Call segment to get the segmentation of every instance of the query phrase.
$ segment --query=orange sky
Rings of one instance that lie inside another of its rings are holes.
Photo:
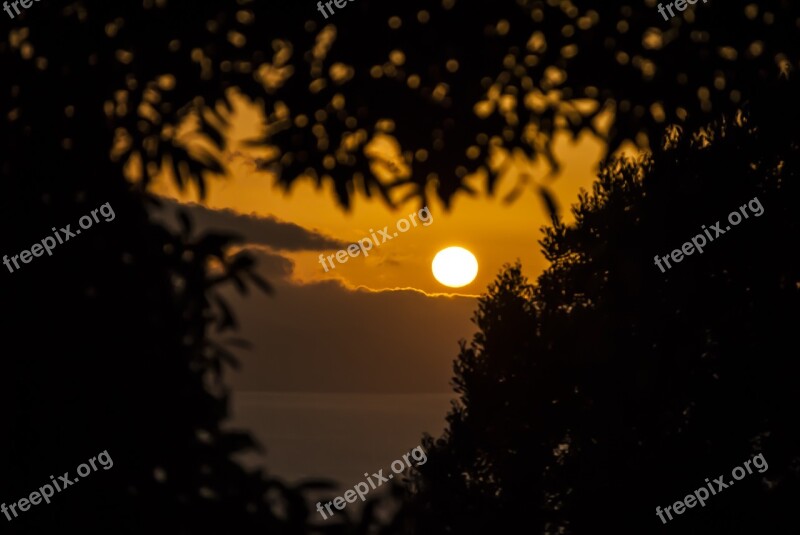
[[[512,204],[505,204],[501,198],[515,186],[516,178],[510,176],[501,180],[495,197],[457,195],[450,213],[433,197],[430,207],[434,222],[427,227],[420,225],[372,250],[367,258],[360,255],[326,273],[318,261],[319,252],[285,253],[295,262],[293,280],[299,283],[338,279],[349,287],[364,286],[374,290],[410,287],[430,293],[447,292],[476,295],[482,292],[504,263],[520,259],[527,275],[533,279],[546,266],[537,241],[541,236],[539,229],[548,220],[539,196],[530,188]],[[406,203],[393,212],[383,201],[356,193],[350,213],[336,205],[331,181],[319,190],[309,181],[298,181],[288,196],[276,188],[270,173],[255,170],[255,164],[243,157],[226,158],[229,177],[210,177],[206,205],[213,209],[229,208],[241,213],[275,217],[350,243],[369,235],[369,229],[379,230],[388,225],[393,232],[396,221],[419,209],[418,203]],[[568,205],[575,202],[580,187],[589,188],[603,149],[601,142],[585,134],[574,144],[564,135],[556,138],[556,153],[563,163],[563,172],[550,186],[562,206],[562,215],[571,220]],[[430,267],[434,254],[450,245],[459,245],[473,252],[479,261],[479,272],[474,282],[462,288],[451,289],[442,285],[433,278]],[[260,132],[263,116],[259,107],[234,97],[235,111],[229,136],[229,153],[247,150],[237,146],[241,140],[254,137]],[[160,179],[153,186],[153,192],[184,201],[197,200],[194,192],[179,193],[171,180]],[[467,180],[481,193],[485,193],[485,183],[480,176],[474,175]],[[540,164],[530,167],[534,177],[542,177],[547,170]],[[325,256],[336,253],[331,249]]]
[[[428,226],[419,225],[372,250],[369,257],[358,256],[326,274],[318,260],[319,251],[298,251],[266,247],[255,249],[262,275],[276,287],[275,295],[252,294],[242,297],[231,291],[225,296],[240,321],[239,335],[253,344],[250,352],[232,348],[243,365],[227,377],[234,390],[234,418],[230,425],[253,430],[270,448],[270,466],[289,478],[322,472],[349,481],[353,466],[361,466],[372,454],[375,467],[384,461],[397,443],[414,443],[422,430],[439,435],[450,399],[455,397],[450,383],[459,340],[470,340],[476,326],[469,321],[478,305],[474,297],[483,292],[504,263],[519,259],[532,282],[546,265],[537,242],[548,219],[540,198],[531,187],[511,205],[501,200],[517,184],[514,176],[500,180],[494,197],[485,196],[485,182],[475,175],[471,184],[480,194],[475,197],[458,194],[449,213],[430,193],[433,222]],[[206,207],[262,217],[271,216],[350,244],[387,225],[392,233],[397,220],[420,208],[415,202],[390,210],[382,201],[357,193],[349,213],[337,206],[331,181],[318,190],[310,180],[296,182],[289,195],[277,189],[270,174],[258,171],[247,157],[227,157],[227,176],[208,179]],[[571,221],[570,207],[581,188],[590,188],[604,146],[586,134],[573,144],[565,134],[555,139],[555,153],[562,163],[562,173],[549,186],[560,203],[562,216]],[[434,280],[430,264],[438,251],[454,244],[471,250],[480,262],[477,279],[465,287],[451,290]],[[229,154],[247,151],[237,143],[259,135],[264,117],[259,107],[236,98],[232,129],[228,134]],[[404,421],[393,414],[381,436],[388,445],[380,449],[373,441],[383,419],[376,419],[377,393],[392,406],[411,408]],[[179,193],[171,179],[164,177],[153,184],[153,192],[183,201],[197,201],[195,191]],[[279,409],[254,401],[267,394],[276,396]],[[541,165],[529,168],[533,177],[543,177],[547,170]],[[301,409],[287,408],[285,395],[300,401]],[[336,399],[348,401],[347,410],[337,411]],[[368,453],[353,445],[369,443]],[[322,452],[315,446],[322,440],[328,445]],[[332,414],[337,427],[330,430]]]

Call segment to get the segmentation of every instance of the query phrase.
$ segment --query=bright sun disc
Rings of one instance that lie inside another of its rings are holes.
[[[461,287],[466,285],[474,280],[478,272],[478,263],[476,257],[469,251],[461,247],[455,247],[446,248],[437,253],[432,262],[432,269],[434,277],[442,284],[451,287]]]

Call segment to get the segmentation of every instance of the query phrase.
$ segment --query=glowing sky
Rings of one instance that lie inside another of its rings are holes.
[[[476,198],[462,194],[455,198],[452,210],[448,213],[436,199],[429,203],[434,222],[426,227],[418,226],[370,251],[370,257],[358,256],[326,273],[318,261],[319,252],[294,252],[285,254],[295,262],[293,277],[297,283],[339,279],[348,287],[366,286],[371,289],[414,288],[430,293],[454,291],[438,283],[432,276],[430,266],[435,253],[446,247],[457,245],[472,251],[478,259],[480,270],[474,282],[456,291],[461,294],[476,295],[483,291],[504,263],[520,259],[528,276],[533,278],[546,266],[536,241],[541,238],[540,228],[548,219],[541,200],[531,186],[513,203],[507,204],[501,199],[516,185],[516,178],[509,176],[501,180],[494,197],[486,196],[485,180],[473,174],[469,182],[481,193]],[[231,154],[244,150],[236,146],[237,141],[256,136],[260,131],[261,114],[258,106],[236,99],[234,127],[229,135],[228,177],[210,177],[206,205],[213,209],[232,209],[240,213],[270,216],[305,227],[348,243],[352,243],[387,225],[394,231],[396,221],[421,208],[416,202],[404,204],[393,211],[380,200],[356,193],[351,211],[346,212],[336,204],[331,182],[318,189],[309,181],[300,181],[293,186],[289,196],[274,186],[272,176],[264,171],[257,171],[251,159]],[[594,170],[603,150],[602,143],[586,134],[573,144],[565,135],[556,138],[556,152],[565,166],[560,176],[549,184],[562,206],[562,215],[571,220],[568,207],[576,200],[579,187],[588,188],[595,175]],[[153,189],[156,193],[186,201],[196,201],[194,191],[179,193],[171,180],[158,180]],[[539,177],[545,175],[545,166],[535,165],[530,168],[532,176]],[[335,249],[323,251],[325,255],[335,254]]]

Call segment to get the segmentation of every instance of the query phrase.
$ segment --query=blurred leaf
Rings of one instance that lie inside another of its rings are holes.
[[[274,294],[274,289],[270,283],[264,279],[259,275],[253,271],[249,271],[248,274],[252,282],[258,286],[264,293],[269,294]]]
[[[226,302],[222,298],[215,294],[213,297],[215,303],[221,315],[217,322],[217,331],[220,332],[229,328],[237,328],[237,323],[233,314]]]

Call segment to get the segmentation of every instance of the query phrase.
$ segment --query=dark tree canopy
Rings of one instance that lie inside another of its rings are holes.
[[[693,129],[747,101],[761,83],[797,66],[799,11],[791,1],[699,3],[666,23],[650,2],[632,2],[499,0],[495,2],[375,2],[359,0],[325,21],[311,3],[146,1],[140,2],[83,1],[60,6],[47,4],[28,11],[0,52],[7,79],[7,111],[37,109],[63,118],[48,124],[52,136],[86,144],[85,134],[91,127],[107,144],[116,139],[115,157],[121,164],[133,156],[145,181],[165,164],[174,167],[178,181],[194,180],[202,187],[203,170],[221,171],[220,151],[188,153],[184,140],[176,139],[176,126],[190,114],[198,119],[203,132],[221,149],[224,145],[225,105],[231,88],[264,102],[269,117],[265,144],[276,148],[276,157],[259,160],[263,167],[276,171],[287,187],[300,176],[333,177],[339,202],[347,206],[356,186],[395,201],[399,195],[425,196],[425,184],[435,183],[437,193],[447,204],[458,190],[470,191],[462,178],[480,167],[490,168],[490,185],[511,160],[495,154],[491,167],[486,160],[498,147],[546,157],[556,167],[551,148],[553,132],[562,127],[576,134],[586,127],[607,141],[612,152],[625,139],[657,141],[662,127],[673,122]],[[370,141],[390,134],[397,140],[399,152],[366,149]],[[598,128],[597,117],[603,110],[613,111],[611,127]]]
[[[531,288],[521,275],[519,266],[508,267],[483,297],[475,319],[480,331],[458,358],[454,383],[463,400],[449,414],[449,429],[440,440],[428,440],[430,462],[421,468],[421,493],[413,501],[418,533],[478,533],[520,525],[532,533],[688,533],[707,534],[796,533],[800,526],[795,510],[800,496],[800,432],[798,427],[797,350],[796,326],[800,318],[800,259],[797,252],[799,155],[797,83],[782,82],[754,101],[750,112],[719,120],[697,135],[670,135],[654,154],[635,161],[612,161],[604,166],[592,192],[583,195],[575,209],[576,224],[549,228],[541,245],[552,264]],[[770,466],[764,474],[755,473],[663,527],[653,510],[672,504],[721,474],[728,483],[732,469],[761,452]],[[728,215],[757,196],[764,214],[750,217],[663,274],[654,264],[654,254],[666,255],[720,219],[724,231]]]
[[[236,324],[217,291],[224,284],[268,287],[253,275],[249,257],[230,254],[231,237],[169,232],[149,220],[147,184],[162,169],[172,169],[177,183],[204,186],[203,173],[222,171],[228,99],[233,89],[266,104],[269,136],[256,144],[273,147],[278,156],[260,161],[288,187],[302,174],[333,177],[339,202],[347,207],[357,186],[396,201],[395,189],[421,198],[431,182],[447,204],[496,147],[549,157],[554,129],[589,129],[600,110],[612,107],[611,129],[596,132],[614,149],[625,137],[655,143],[668,123],[682,125],[686,132],[752,101],[752,125],[712,129],[710,149],[689,148],[689,137],[645,163],[608,168],[595,195],[584,200],[578,227],[552,229],[545,246],[554,263],[530,300],[512,273],[497,290],[501,303],[487,301],[486,342],[508,367],[541,367],[555,378],[535,389],[522,370],[500,390],[523,420],[498,420],[495,441],[453,444],[431,453],[424,489],[443,489],[441,509],[425,509],[424,492],[418,516],[399,515],[393,529],[424,521],[440,527],[458,518],[464,533],[481,524],[478,514],[496,510],[492,491],[503,484],[502,511],[526,511],[535,528],[563,526],[582,534],[614,513],[606,488],[650,475],[664,484],[647,496],[646,510],[691,490],[698,473],[723,473],[756,447],[765,449],[778,497],[796,500],[797,438],[788,420],[793,385],[785,367],[788,327],[797,323],[794,251],[797,151],[797,112],[784,113],[790,89],[773,82],[797,63],[798,9],[790,1],[751,3],[711,1],[665,23],[648,2],[375,2],[356,0],[325,26],[311,3],[45,0],[4,25],[7,37],[0,44],[0,152],[2,253],[14,254],[108,201],[118,217],[2,279],[4,362],[1,389],[6,424],[0,437],[0,479],[8,502],[107,448],[116,465],[60,495],[45,511],[4,525],[23,534],[77,529],[84,533],[304,533],[310,518],[302,491],[233,463],[232,456],[255,446],[247,435],[222,431],[228,399],[222,372],[232,360],[209,334]],[[757,193],[768,211],[687,268],[660,279],[649,257],[668,251],[714,214],[725,214]],[[498,406],[487,378],[506,378],[504,371],[478,363],[476,349],[458,370],[474,411]],[[759,492],[725,495],[739,513],[726,522],[730,532],[755,527]],[[213,148],[192,153],[176,129],[193,117]],[[478,441],[488,437],[456,411],[451,424],[468,423],[456,436]],[[528,429],[513,458],[501,458],[512,437],[511,424]],[[400,152],[365,148],[381,136],[395,137]],[[531,403],[551,427],[525,428]],[[774,499],[774,527],[796,526]],[[328,532],[369,532],[369,515],[359,526],[330,527]],[[478,484],[464,490],[461,470],[479,470]],[[638,439],[660,446],[637,458]],[[495,337],[497,333],[513,333],[516,346]],[[551,447],[563,452],[558,463],[546,456]],[[490,184],[504,167],[502,156],[490,175]],[[533,316],[541,339],[529,338]],[[624,419],[618,411],[640,401]],[[519,355],[541,355],[531,365]],[[530,464],[515,466],[524,451]],[[124,165],[138,181],[125,180]]]

